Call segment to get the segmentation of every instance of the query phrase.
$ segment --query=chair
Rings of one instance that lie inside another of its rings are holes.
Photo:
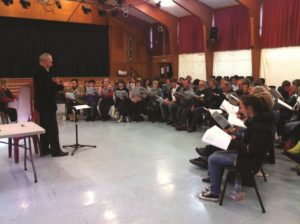
[[[226,190],[227,184],[229,180],[229,176],[234,172],[236,173],[240,173],[242,177],[249,177],[250,183],[249,187],[251,187],[255,188],[255,191],[259,201],[262,211],[262,213],[265,213],[266,211],[263,204],[261,197],[259,193],[255,179],[255,176],[257,172],[251,171],[240,171],[236,169],[238,168],[231,166],[226,166],[223,171],[226,169],[230,170],[227,173],[226,178],[223,189],[221,193],[221,198],[219,204],[221,206],[222,206],[224,197]],[[264,180],[266,183],[267,179],[265,173],[262,168],[260,169],[263,175]]]
[[[7,115],[8,114],[3,113],[5,112],[0,112],[1,122],[3,124],[8,124],[9,123],[9,119]]]
[[[9,157],[13,156],[12,155],[12,145],[15,145],[14,146],[14,155],[15,163],[18,163],[19,161],[19,141],[25,138],[21,137],[19,138],[15,138],[9,139],[9,149],[8,147],[9,153]],[[35,154],[38,154],[40,150],[40,143],[38,135],[34,135],[32,136],[28,136],[29,140],[32,140],[33,142],[34,147],[35,151]],[[39,115],[37,112],[33,112],[28,119],[28,121],[31,121],[37,124],[39,124]],[[13,144],[12,143],[13,141]]]

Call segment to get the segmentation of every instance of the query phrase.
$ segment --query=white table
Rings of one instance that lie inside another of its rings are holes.
[[[44,129],[38,125],[32,122],[19,122],[21,123],[16,123],[0,125],[0,139],[5,138],[24,138],[24,146],[19,146],[24,148],[25,149],[24,158],[24,169],[27,170],[27,165],[26,161],[28,160],[31,162],[34,174],[34,181],[37,182],[37,176],[33,159],[32,154],[31,142],[30,137],[41,134],[42,134],[46,133]],[[27,155],[27,151],[29,151],[29,158]],[[27,145],[27,139],[28,141],[28,148]],[[3,143],[8,144],[5,142],[0,142]]]

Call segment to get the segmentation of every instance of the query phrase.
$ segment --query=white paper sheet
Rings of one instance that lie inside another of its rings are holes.
[[[230,124],[230,125],[243,128],[247,128],[246,127],[243,121],[234,115],[233,114],[229,114],[228,121]]]
[[[216,147],[220,148],[224,150],[227,150],[229,145],[231,141],[231,136],[222,130],[218,127],[217,126],[213,126],[213,127],[208,129],[204,134],[202,138],[202,141],[208,144],[210,144]]]

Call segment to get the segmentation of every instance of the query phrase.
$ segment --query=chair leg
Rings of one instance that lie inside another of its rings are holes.
[[[263,169],[261,169],[262,174],[265,182],[267,182],[266,174],[265,173]]]
[[[12,141],[14,141],[14,155],[15,163],[19,163],[19,140],[20,139],[16,138]]]
[[[266,212],[264,206],[260,195],[256,184],[255,178],[253,175],[253,181],[255,190],[260,204],[262,211],[262,213],[265,213]]]
[[[221,207],[223,202],[223,201],[226,190],[227,185],[228,181],[229,175],[230,170],[229,170],[226,176],[226,178],[223,189],[221,194],[221,198],[219,204]]]
[[[12,138],[9,138],[8,141],[8,153],[10,159],[12,156]]]

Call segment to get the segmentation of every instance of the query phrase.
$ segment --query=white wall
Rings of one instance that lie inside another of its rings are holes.
[[[237,50],[235,51],[230,51],[214,52],[213,73],[213,75],[218,76],[231,76],[235,75],[244,76],[251,76],[252,74],[252,61],[251,50]]]
[[[193,54],[180,54],[179,57],[179,77],[185,77],[188,75],[189,75],[194,79],[206,80],[206,75],[205,58],[205,54],[203,53],[195,53]]]
[[[281,85],[282,81],[287,80],[291,81],[295,79],[300,79],[300,47],[288,47],[284,48],[262,49],[261,56],[261,67],[260,71],[261,77],[266,79],[266,83],[269,85],[274,85],[278,86]]]

